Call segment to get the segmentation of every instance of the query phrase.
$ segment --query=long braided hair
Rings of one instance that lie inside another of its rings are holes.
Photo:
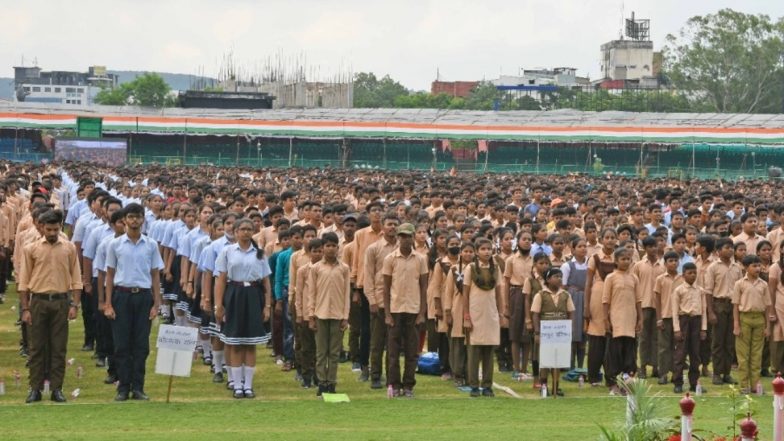
[[[478,252],[473,264],[472,273],[472,282],[478,287],[483,290],[490,290],[495,289],[497,281],[496,267],[492,256],[489,261],[489,275],[483,272],[480,275]],[[484,246],[488,246],[492,251],[492,242],[487,239],[481,238],[476,241],[475,246],[477,251]]]

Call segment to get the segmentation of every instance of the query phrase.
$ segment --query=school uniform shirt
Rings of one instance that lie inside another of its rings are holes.
[[[779,262],[781,255],[780,250],[780,246],[781,242],[784,238],[784,227],[779,227],[768,233],[767,238],[768,241],[771,242],[772,248],[772,257],[774,262]]]
[[[74,228],[74,232],[71,240],[75,243],[78,242],[83,242],[87,231],[91,231],[89,227],[92,223],[96,221],[100,221],[100,218],[96,214],[90,211],[80,216]]]
[[[29,291],[33,293],[57,294],[82,289],[81,270],[76,251],[74,245],[61,237],[52,245],[43,237],[25,245],[22,255],[17,284],[19,292]]]
[[[638,278],[639,282],[638,287],[642,301],[642,308],[655,308],[654,297],[654,287],[656,278],[666,272],[663,260],[659,258],[652,264],[647,257],[634,264],[631,272]]]
[[[453,264],[447,256],[438,260],[428,281],[427,296],[427,306],[428,304],[427,317],[430,319],[436,319],[436,300],[441,301],[446,280],[449,276],[449,272]],[[437,332],[445,332],[449,328],[440,319],[437,325]]]
[[[275,265],[274,288],[273,292],[276,300],[281,300],[284,298],[283,293],[283,288],[289,286],[290,280],[289,273],[291,257],[293,253],[293,248],[290,247],[285,250],[281,251],[277,256]]]
[[[365,281],[364,273],[366,267],[365,263],[367,250],[370,245],[383,238],[383,229],[379,229],[379,231],[374,231],[371,226],[369,226],[356,231],[354,241],[356,242],[356,246],[351,267],[352,267],[352,276],[356,281],[357,288],[363,288]]]
[[[289,281],[288,288],[289,302],[295,304],[295,308],[299,303],[297,298],[298,294],[297,287],[298,275],[297,273],[299,268],[310,263],[311,257],[306,253],[304,248],[292,253],[289,263]]]
[[[503,307],[499,308],[499,302],[503,301],[502,296],[497,296],[494,288],[489,290],[483,290],[473,283],[472,274],[474,263],[467,266],[464,272],[464,286],[469,286],[469,312],[471,320],[472,328],[469,332],[467,343],[471,345],[483,345],[496,346],[500,344],[500,320],[499,309],[503,311]],[[500,269],[496,268],[496,280],[500,280],[501,276]],[[457,324],[453,324],[453,331],[456,325]],[[465,300],[460,297],[460,301]]]
[[[703,288],[712,295],[714,299],[732,299],[735,283],[743,278],[743,268],[738,263],[731,260],[729,264],[725,264],[719,259],[709,265],[703,280],[704,284]]]
[[[567,299],[566,312],[570,313],[575,311],[575,306],[572,300],[571,295],[565,290],[561,289],[554,293],[554,292],[547,287],[543,287],[534,297],[531,306],[531,313],[540,313],[542,306],[543,296],[547,295],[551,296],[553,301],[557,306],[558,302],[558,298],[562,292],[567,294]]]
[[[93,262],[93,268],[96,278],[98,273],[99,272],[106,273],[106,258],[107,248],[111,241],[116,237],[113,235],[104,238],[101,242],[96,249],[95,256]]]
[[[356,240],[351,240],[353,241],[347,243],[343,241],[343,245],[339,249],[339,254],[338,259],[342,262],[351,267],[351,266],[356,248]],[[356,282],[355,276],[353,274],[351,277],[351,284]]]
[[[642,300],[640,292],[637,288],[639,281],[636,276],[629,271],[616,271],[607,276],[604,285],[602,299],[602,304],[608,304],[613,338],[622,337],[635,337],[637,318],[636,304]]]
[[[130,288],[137,288],[150,289],[152,285],[151,270],[164,270],[164,265],[156,243],[142,234],[135,244],[130,240],[126,233],[110,241],[107,248],[106,267],[116,269],[113,282],[115,286]]]
[[[278,238],[278,232],[275,226],[263,227],[260,232],[255,234],[253,238],[260,247],[266,247],[267,244],[277,242]]]
[[[777,317],[777,321],[774,325],[773,334],[773,340],[779,342],[784,341],[784,283],[782,283],[782,271],[779,263],[774,263],[769,268],[769,280],[776,282],[774,311]]]
[[[225,235],[211,242],[204,250],[200,258],[199,266],[206,272],[210,272],[215,278],[219,275],[215,265],[218,256],[221,250],[226,246],[232,243],[229,240]]]
[[[666,272],[657,277],[654,286],[654,294],[659,296],[660,302],[660,309],[659,311],[662,319],[668,318],[672,318],[672,291],[684,282],[682,275],[671,275]]]
[[[77,222],[78,218],[82,215],[85,209],[89,210],[89,207],[87,207],[87,199],[76,200],[76,199],[75,194],[73,198],[75,201],[71,207],[69,207],[66,217],[65,224],[73,226]]]
[[[272,274],[267,260],[264,256],[260,260],[257,256],[257,249],[251,245],[246,249],[242,249],[239,243],[235,243],[225,247],[221,250],[215,263],[215,270],[219,273],[226,273],[228,281],[239,282],[256,282]]]
[[[695,284],[681,283],[678,287],[673,290],[671,297],[671,312],[673,320],[673,332],[680,332],[680,321],[678,317],[685,315],[690,317],[701,316],[701,331],[707,331],[707,323],[706,302],[703,301],[703,296],[701,291]]]
[[[742,242],[746,244],[746,250],[747,255],[756,255],[756,248],[759,242],[764,241],[764,237],[756,234],[756,233],[752,236],[745,233],[746,232],[742,232],[732,240],[736,244]]]
[[[602,263],[613,263],[614,261],[611,254],[606,254],[602,248],[599,252],[588,260],[588,265],[589,273],[593,271],[593,279],[591,288],[591,296],[589,308],[591,318],[589,322],[587,333],[594,336],[603,336],[607,333],[604,328],[604,320],[605,316],[603,306],[603,294],[605,282],[601,278],[597,268],[596,255]]]
[[[189,259],[192,253],[191,251],[195,246],[196,242],[205,237],[209,237],[208,231],[202,229],[199,224],[197,225],[182,236],[178,243],[177,256],[179,257],[183,256]]]
[[[296,285],[295,291],[300,294],[295,296],[295,308],[297,319],[303,319],[311,317],[306,314],[305,306],[309,300],[305,298],[309,289],[308,282],[309,272],[312,266],[312,262],[308,262],[307,264],[303,265],[297,270]]]
[[[200,258],[204,249],[212,242],[211,238],[207,235],[199,238],[195,243],[191,249],[189,260],[192,264],[197,266],[197,271],[203,271],[203,269],[199,267]]]
[[[739,312],[765,312],[767,307],[771,305],[771,299],[767,288],[767,284],[762,279],[758,278],[752,280],[745,276],[735,283],[733,292],[732,301],[733,305],[738,305]]]
[[[389,311],[393,313],[400,313],[419,314],[421,306],[420,285],[420,277],[429,273],[426,257],[412,251],[408,256],[404,256],[398,248],[384,258],[381,272],[383,276],[391,276],[390,300]]]
[[[115,233],[112,227],[106,223],[91,232],[84,243],[82,248],[84,257],[93,261],[92,273],[92,277],[98,277],[98,269],[95,265],[95,257],[98,245],[105,239],[110,237],[114,237]]]
[[[547,255],[548,256],[552,254],[552,248],[548,245],[545,243],[539,244],[535,242],[533,242],[531,246],[530,255],[532,257],[541,252]]]
[[[367,247],[364,260],[364,269],[362,273],[364,280],[362,284],[363,291],[370,305],[376,305],[380,308],[386,308],[384,299],[383,268],[384,259],[397,248],[397,243],[390,243],[384,237]],[[360,285],[360,280],[358,277],[356,285]]]
[[[683,270],[683,266],[687,263],[694,263],[694,259],[693,258],[688,252],[685,252],[680,256],[677,268],[677,272],[682,275]]]
[[[332,263],[322,260],[312,265],[308,274],[308,286],[306,296],[307,300],[306,307],[306,317],[315,317],[321,320],[348,320],[351,302],[351,271],[348,265],[339,261]]]
[[[570,256],[563,254],[560,258],[555,256],[553,253],[548,256],[549,258],[552,266],[555,267],[560,267],[569,260]]]
[[[569,286],[569,278],[571,274],[571,268],[570,263],[574,262],[576,270],[581,271],[587,271],[588,267],[588,262],[587,258],[582,264],[573,257],[570,260],[562,264],[560,267],[562,274],[562,282],[563,286]],[[582,291],[584,290],[584,286],[580,286],[578,290]]]
[[[518,286],[522,287],[526,280],[531,276],[533,269],[533,260],[532,255],[524,256],[519,253],[516,253],[508,258],[505,263],[503,277],[509,279],[510,285]]]
[[[445,280],[442,298],[442,306],[445,313],[450,312],[452,319],[451,331],[450,338],[465,338],[463,326],[463,314],[464,308],[462,294],[462,290],[458,288],[456,279],[464,280],[463,276],[468,264],[460,264],[458,263],[450,268],[450,271]]]
[[[705,290],[706,282],[707,270],[710,265],[717,260],[720,260],[714,255],[712,254],[707,257],[709,258],[704,258],[700,255],[695,258],[694,262],[697,267],[697,278],[695,284],[697,286],[701,289]]]

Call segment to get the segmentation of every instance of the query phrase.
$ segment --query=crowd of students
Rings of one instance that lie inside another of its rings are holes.
[[[254,398],[257,345],[266,345],[281,371],[293,371],[303,388],[316,388],[316,395],[336,392],[338,366],[345,361],[371,389],[386,389],[391,396],[414,397],[418,356],[426,349],[439,355],[444,380],[470,387],[471,396],[491,396],[495,371],[540,388],[549,372],[539,368],[539,328],[543,320],[573,320],[571,367],[587,368],[587,382],[619,395],[618,378],[652,376],[682,392],[685,369],[692,392],[702,375],[718,385],[739,383],[744,394],[754,390],[762,377],[784,368],[784,277],[781,183],[771,181],[639,180],[607,176],[451,175],[374,171],[163,167],[105,168],[73,163],[38,165],[3,163],[0,191],[1,284],[15,275],[21,305],[22,354],[30,358],[30,402],[41,400],[44,378],[49,378],[54,401],[65,401],[61,394],[65,352],[63,324],[81,308],[85,335],[83,350],[94,352],[97,366],[107,368],[106,384],[117,383],[116,400],[145,399],[144,378],[151,325],[159,313],[167,323],[200,328],[200,350],[215,383],[224,383],[234,398]],[[41,247],[63,253],[56,271]]]

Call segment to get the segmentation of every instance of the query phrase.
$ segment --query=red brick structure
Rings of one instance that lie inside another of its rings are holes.
[[[479,85],[479,81],[459,81],[453,82],[433,81],[431,87],[431,95],[446,94],[453,97],[461,97],[465,98],[469,96],[472,90]]]

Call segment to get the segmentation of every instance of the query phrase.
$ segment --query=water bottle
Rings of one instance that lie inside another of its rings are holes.
[[[583,388],[585,380],[584,375],[580,375],[579,379],[578,380],[578,388]]]
[[[0,379],[0,396],[5,395],[6,392],[5,387],[5,383],[4,379]]]
[[[50,392],[50,382],[49,380],[45,380],[44,382],[43,389],[43,394],[49,394]]]
[[[764,392],[763,387],[759,379],[756,385],[756,393],[758,396],[762,396]]]
[[[77,367],[76,371],[76,375],[77,379],[81,379],[83,375],[83,368],[81,365]]]
[[[698,380],[696,385],[695,388],[695,395],[697,396],[701,396],[703,393],[701,382]]]
[[[544,382],[541,386],[541,398],[546,398],[548,395],[547,384],[545,383]]]
[[[394,398],[394,387],[390,384],[387,389],[387,398],[390,399]]]

